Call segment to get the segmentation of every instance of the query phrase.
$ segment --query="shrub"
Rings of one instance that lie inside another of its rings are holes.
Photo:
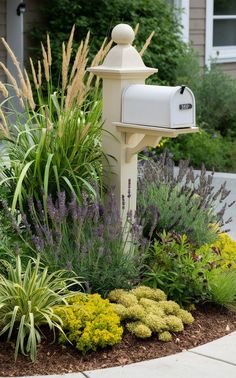
[[[22,249],[28,249],[28,253],[40,252],[45,265],[49,266],[50,271],[57,269],[71,269],[84,278],[87,291],[98,292],[105,295],[112,289],[118,287],[129,288],[139,280],[139,273],[145,247],[145,242],[142,236],[142,227],[130,215],[125,225],[122,224],[113,191],[111,189],[105,200],[99,199],[90,200],[84,192],[82,203],[79,203],[74,195],[70,202],[66,203],[66,196],[64,192],[58,194],[58,198],[54,201],[50,194],[46,202],[47,214],[43,212],[41,202],[34,203],[30,198],[27,215],[22,213],[20,226],[13,216],[14,233],[18,232],[18,238],[26,242]],[[13,218],[5,205],[6,216]],[[131,231],[127,239],[127,230]]]
[[[47,37],[47,52],[42,45],[43,65],[43,73],[40,64],[36,74],[36,70],[31,60],[32,78],[32,86],[29,80],[27,72],[22,72],[14,54],[5,41],[4,44],[17,68],[20,84],[18,85],[5,66],[1,65],[11,83],[12,90],[23,108],[23,114],[17,111],[9,101],[9,109],[5,107],[5,101],[1,104],[0,111],[2,120],[0,138],[2,145],[1,154],[0,183],[9,190],[10,204],[13,212],[17,207],[25,211],[26,199],[31,195],[36,201],[43,196],[44,204],[49,192],[54,195],[59,191],[63,190],[70,196],[74,192],[80,200],[82,190],[86,191],[91,195],[95,195],[92,185],[101,179],[101,160],[102,154],[100,146],[101,138],[101,102],[98,89],[98,80],[95,87],[92,83],[93,75],[86,72],[86,64],[89,47],[87,39],[78,49],[74,61],[71,60],[72,41],[74,32],[73,27],[67,46],[63,43],[62,52],[62,76],[57,88],[50,72],[54,63],[51,57],[50,41]],[[110,45],[103,45],[93,60],[98,63],[110,47]],[[9,99],[9,94],[6,87],[1,82],[1,91]],[[6,120],[9,113],[11,117],[11,122]],[[33,87],[37,91],[33,96]]]
[[[176,332],[181,332],[184,328],[184,324],[191,324],[194,320],[192,316],[188,311],[181,309],[179,305],[172,301],[167,301],[165,293],[159,289],[154,289],[144,286],[140,286],[128,292],[121,290],[114,290],[109,293],[108,298],[113,302],[117,302],[112,305],[114,310],[125,324],[127,329],[138,338],[149,338],[153,333],[158,335],[159,340],[164,341],[170,341],[172,337],[169,331]],[[134,303],[134,298],[136,298],[136,303]]]
[[[227,137],[223,137],[217,132],[212,131],[207,133],[204,129],[204,124],[200,124],[199,126],[203,127],[199,133],[188,135],[182,135],[175,139],[164,139],[161,144],[160,148],[155,150],[158,155],[166,149],[172,154],[173,160],[177,163],[182,159],[188,160],[190,165],[194,167],[200,169],[203,163],[205,165],[206,169],[223,172],[236,172],[236,144],[235,139]]]
[[[78,350],[85,353],[91,350],[95,351],[99,348],[104,348],[108,346],[112,346],[120,342],[121,340],[123,330],[120,324],[119,318],[113,310],[108,300],[104,300],[97,294],[87,295],[83,294],[79,294],[68,299],[68,305],[55,308],[55,312],[63,321],[63,328],[67,337],[63,335],[60,336],[60,341],[65,344],[68,340],[75,345]]]
[[[7,272],[7,277],[0,275],[0,335],[7,333],[7,340],[13,339],[16,332],[15,357],[16,359],[19,351],[29,354],[32,361],[36,360],[36,347],[41,341],[41,334],[40,329],[43,325],[47,325],[54,333],[56,329],[62,332],[62,322],[61,317],[54,313],[53,308],[55,305],[66,304],[66,299],[72,294],[67,290],[71,285],[80,284],[75,278],[68,278],[65,271],[59,271],[49,274],[47,268],[41,268],[39,255],[37,260],[29,259],[26,269],[22,270],[21,258],[17,254],[15,263],[15,267],[2,259],[0,264],[4,264]]]
[[[186,234],[191,242],[200,245],[216,241],[217,234],[215,230],[211,225],[218,222],[221,227],[224,225],[223,219],[225,207],[216,213],[216,206],[218,201],[223,202],[230,192],[226,188],[226,183],[222,184],[219,190],[215,192],[212,184],[213,174],[207,175],[204,166],[199,175],[194,174],[192,167],[189,167],[187,161],[181,161],[179,165],[179,171],[175,170],[173,161],[169,154],[165,152],[159,158],[146,160],[141,161],[138,185],[138,210],[139,216],[144,219],[146,235],[155,237],[160,232],[164,230],[168,231],[174,231]],[[156,207],[157,211],[153,211]]]
[[[143,276],[144,283],[154,288],[158,287],[166,292],[167,296],[180,304],[185,305],[198,302],[202,302],[208,298],[209,290],[207,280],[207,273],[219,265],[219,259],[218,255],[208,248],[203,251],[195,251],[194,247],[190,245],[185,235],[167,234],[163,233],[158,240],[155,240],[153,247],[151,247],[147,255]],[[169,309],[164,306],[165,313]]]
[[[91,30],[93,54],[100,46],[104,37],[109,35],[112,28],[118,23],[127,23],[134,27],[138,23],[140,23],[140,30],[135,40],[135,44],[138,49],[142,47],[148,35],[153,31],[155,31],[152,44],[149,49],[145,54],[144,59],[147,66],[154,66],[159,68],[158,78],[164,82],[174,83],[174,70],[179,59],[185,51],[186,47],[181,38],[181,27],[178,19],[169,5],[163,0],[121,0],[117,1],[113,0],[101,0],[98,2],[93,2],[93,6],[85,0],[51,0],[50,5],[46,3],[43,10],[48,31],[52,40],[52,53],[57,63],[57,73],[59,70],[61,57],[59,52],[62,43],[65,39],[72,25],[75,24],[77,31],[76,40],[78,44],[86,35],[88,30]],[[44,35],[45,26],[43,24],[40,29],[38,25],[33,34],[36,41],[34,45],[38,45],[41,40],[46,37]]]

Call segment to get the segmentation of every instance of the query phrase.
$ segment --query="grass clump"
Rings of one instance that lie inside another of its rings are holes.
[[[62,318],[54,312],[54,306],[63,304],[67,304],[67,299],[72,293],[68,290],[70,286],[79,284],[78,280],[74,278],[68,278],[66,271],[56,271],[50,274],[48,272],[48,268],[42,268],[40,264],[40,257],[38,256],[37,260],[29,259],[25,271],[22,267],[21,257],[18,254],[15,259],[15,266],[4,260],[1,260],[1,265],[4,265],[6,275],[0,274],[0,335],[7,334],[7,341],[16,339],[15,348],[15,358],[17,358],[19,351],[24,354],[29,354],[32,361],[35,362],[37,351],[37,346],[41,341],[42,336],[41,327],[46,325],[55,333],[56,330],[63,333],[62,327],[63,323]]]

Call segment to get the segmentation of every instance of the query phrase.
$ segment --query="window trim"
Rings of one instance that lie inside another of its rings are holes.
[[[209,68],[212,60],[216,60],[217,63],[231,63],[236,62],[236,46],[221,46],[213,47],[213,21],[219,19],[236,19],[236,15],[214,15],[214,0],[206,0],[206,27],[205,50],[205,63]]]
[[[190,5],[190,0],[174,0],[174,7],[178,9],[182,10],[181,14],[179,15],[181,24],[183,29],[182,30],[182,38],[185,43],[189,43],[189,23]]]

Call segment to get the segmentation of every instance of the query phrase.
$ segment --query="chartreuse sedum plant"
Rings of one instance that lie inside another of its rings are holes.
[[[82,41],[74,55],[73,53],[73,42],[74,28],[73,26],[67,45],[62,44],[62,58],[61,79],[53,78],[51,74],[53,62],[49,36],[47,38],[47,47],[42,46],[42,60],[37,62],[37,66],[30,58],[31,76],[26,70],[22,70],[12,50],[3,38],[2,41],[17,70],[18,82],[12,75],[6,66],[0,62],[0,66],[8,79],[9,85],[0,84],[0,91],[6,98],[0,106],[1,130],[1,158],[0,183],[10,189],[12,211],[19,207],[23,211],[26,199],[30,195],[37,200],[43,195],[45,200],[48,192],[53,194],[62,190],[69,194],[74,193],[81,199],[81,189],[86,191],[91,195],[95,195],[93,184],[101,179],[101,150],[100,146],[101,134],[101,102],[99,90],[99,81],[94,81],[93,74],[86,72],[86,66],[89,49],[89,32],[84,42]],[[92,65],[99,64],[112,45],[105,40],[93,60]],[[18,101],[18,105],[22,108],[22,113],[14,107],[13,97]],[[11,122],[7,117],[11,115]]]
[[[191,313],[183,309],[174,301],[168,301],[164,292],[159,289],[154,289],[144,286],[140,286],[128,291],[118,289],[111,291],[108,296],[109,300],[114,303],[113,306],[113,310],[118,314],[128,330],[138,338],[148,338],[153,334],[157,334],[160,341],[170,341],[172,338],[171,332],[180,332],[184,330],[184,324],[191,324],[194,320]]]
[[[15,339],[15,358],[17,358],[19,351],[24,354],[29,354],[32,361],[35,361],[36,357],[37,346],[41,341],[41,326],[47,325],[55,334],[55,330],[62,332],[62,320],[59,315],[54,312],[53,307],[67,303],[66,299],[71,295],[69,288],[73,285],[79,286],[79,283],[76,277],[69,276],[66,271],[59,271],[49,274],[48,269],[40,267],[40,257],[38,256],[36,260],[30,259],[24,271],[22,268],[22,264],[20,256],[16,256],[15,266],[3,260],[0,261],[6,268],[7,276],[0,274],[0,335],[7,334],[7,340]]]
[[[80,351],[84,354],[91,350],[95,351],[99,348],[103,348],[108,346],[112,346],[120,342],[122,337],[123,329],[120,324],[120,318],[113,310],[112,306],[107,299],[102,299],[99,294],[84,294],[80,293],[68,299],[68,305],[57,307],[55,312],[63,321],[63,328],[65,335],[61,334],[60,339],[61,343],[67,343],[69,341]]]

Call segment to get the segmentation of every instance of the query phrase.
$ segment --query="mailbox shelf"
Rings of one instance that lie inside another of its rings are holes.
[[[114,122],[113,125],[116,126],[117,130],[125,134],[125,142],[127,146],[126,149],[126,162],[130,161],[133,155],[141,151],[146,147],[150,146],[151,147],[156,147],[159,143],[162,137],[166,137],[175,138],[179,135],[186,134],[195,133],[199,131],[199,127],[190,127],[186,128],[186,127],[176,129],[170,128],[158,127],[142,126],[133,124],[129,124],[118,122]],[[143,135],[143,136],[136,145],[132,145],[132,139],[133,135],[138,135]]]
[[[118,122],[114,122],[113,124],[115,125],[120,132],[122,132],[130,134],[143,134],[156,136],[167,137],[172,137],[174,138],[181,134],[194,133],[199,131],[199,127],[190,127],[186,128],[186,127],[176,129],[170,128],[159,127],[143,126],[133,124],[129,124]]]

